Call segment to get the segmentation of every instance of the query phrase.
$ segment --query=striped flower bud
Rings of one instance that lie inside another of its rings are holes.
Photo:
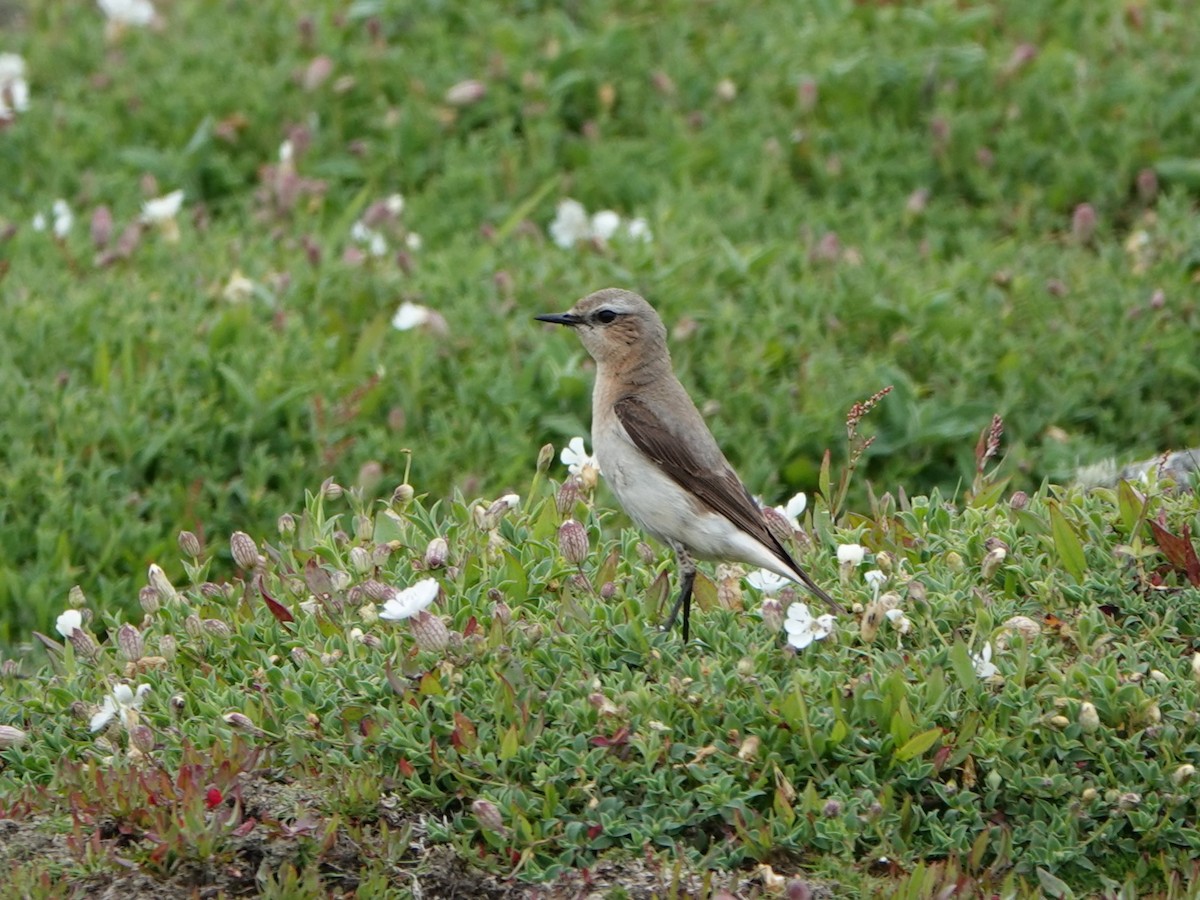
[[[0,750],[7,749],[24,743],[27,739],[27,734],[21,729],[14,726],[6,725],[0,725]]]
[[[336,500],[341,498],[344,493],[343,487],[335,482],[332,477],[325,479],[321,486],[320,494],[324,499]]]
[[[567,562],[573,565],[580,566],[587,558],[589,551],[589,540],[586,530],[582,524],[574,519],[568,519],[560,526],[558,534],[558,542],[560,553]]]
[[[786,546],[793,538],[793,530],[790,520],[773,507],[762,507],[761,513],[769,529],[775,538]]]
[[[414,488],[409,484],[405,483],[400,485],[394,490],[391,501],[393,505],[405,506],[412,501],[415,495]]]
[[[410,626],[415,641],[420,649],[435,652],[441,652],[449,645],[450,639],[449,630],[441,618],[426,611],[422,610],[410,619]]]
[[[484,799],[478,799],[472,803],[472,812],[482,830],[506,836],[510,830],[504,825],[500,810],[491,802]]]
[[[562,483],[555,497],[556,507],[560,516],[570,516],[580,501],[582,494],[582,485],[577,476],[572,476]]]
[[[205,631],[214,636],[220,638],[228,638],[232,636],[233,632],[231,627],[225,620],[214,618],[203,619],[202,625]]]
[[[176,599],[177,593],[174,587],[161,568],[156,564],[151,564],[148,571],[148,578],[149,584],[155,591],[162,602],[170,602]]]
[[[438,536],[430,541],[425,551],[424,560],[425,567],[428,569],[438,569],[445,566],[448,558],[448,542],[444,537]]]
[[[154,615],[161,607],[161,603],[158,592],[155,588],[148,585],[141,588],[139,592],[139,603],[144,612],[150,615]]]
[[[67,604],[69,608],[82,609],[88,604],[82,588],[78,585],[74,585],[69,591]]]
[[[154,735],[152,729],[143,724],[136,724],[129,732],[130,742],[132,746],[144,754],[149,753],[154,749]]]
[[[175,659],[177,652],[177,644],[175,636],[167,634],[159,638],[158,644],[160,656],[169,662]]]
[[[284,513],[277,520],[277,529],[280,535],[285,537],[294,534],[296,527],[296,519],[289,513]]]
[[[537,458],[536,465],[536,470],[539,474],[543,474],[547,471],[554,457],[554,447],[552,443],[547,443],[540,448]]]
[[[85,660],[93,661],[99,656],[99,648],[92,636],[81,628],[77,628],[69,635],[68,639],[78,657]]]
[[[1018,490],[1011,495],[1009,502],[1010,508],[1017,510],[1023,510],[1028,506],[1030,498],[1028,494],[1024,491]]]
[[[144,656],[144,642],[140,632],[133,624],[125,623],[117,630],[117,644],[122,654],[131,662],[136,662]]]
[[[178,544],[182,552],[186,555],[194,559],[199,557],[202,552],[202,547],[199,538],[194,532],[187,530],[179,531],[178,538]]]
[[[765,626],[773,633],[782,629],[785,618],[785,614],[782,605],[778,599],[771,597],[766,597],[760,605],[760,612]]]
[[[355,572],[359,574],[365,574],[370,571],[372,567],[371,554],[367,549],[361,546],[355,546],[349,551],[350,563]]]
[[[247,533],[236,531],[230,536],[230,550],[234,561],[243,571],[250,571],[258,567],[259,557],[259,551],[256,543]]]
[[[259,729],[249,717],[240,712],[231,712],[223,715],[222,718],[225,723],[238,730],[254,733],[258,733]]]
[[[1177,785],[1182,784],[1192,779],[1196,772],[1196,767],[1191,764],[1183,764],[1173,771],[1171,775],[1172,781]]]

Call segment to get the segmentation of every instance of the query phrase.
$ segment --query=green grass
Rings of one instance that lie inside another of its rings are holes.
[[[1030,832],[980,812],[1013,807],[1030,829],[1049,803],[1062,853],[1037,864],[1092,888],[1154,862],[1178,874],[1188,842],[1165,800],[1152,827],[1126,809],[1093,835],[1063,818],[1071,774],[1018,803],[1003,792],[1079,752],[1021,717],[1047,713],[1051,686],[1073,703],[1092,695],[1107,729],[1078,739],[1111,770],[1097,790],[1132,790],[1137,719],[1108,668],[1145,663],[1182,678],[1192,635],[1112,558],[1134,528],[1111,530],[1115,498],[1064,496],[1063,516],[1086,539],[1084,569],[1049,515],[1047,482],[1068,483],[1077,464],[1200,444],[1195,343],[1200,242],[1193,54],[1200,32],[1188,5],[984,3],[624,3],[523,4],[161,2],[162,24],[110,39],[92,2],[29,3],[4,29],[0,48],[26,57],[32,105],[0,136],[0,646],[24,656],[33,630],[49,634],[73,584],[82,586],[102,640],[108,624],[141,616],[137,601],[150,562],[190,585],[174,541],[181,528],[201,534],[216,580],[233,574],[225,540],[236,529],[261,539],[323,479],[363,486],[364,511],[410,473],[432,517],[402,524],[405,559],[422,555],[414,535],[472,527],[461,500],[526,490],[537,447],[587,432],[591,372],[577,344],[530,321],[602,285],[635,287],[664,313],[681,376],[749,486],[772,502],[819,487],[826,447],[840,472],[846,409],[888,384],[838,528],[888,519],[870,500],[886,492],[952,500],[952,513],[931,502],[925,544],[901,547],[931,598],[904,657],[847,640],[811,653],[799,673],[772,636],[717,610],[702,617],[706,651],[683,657],[648,631],[650,578],[603,487],[592,505],[593,579],[612,542],[621,542],[616,608],[580,593],[559,609],[544,513],[517,519],[539,539],[486,566],[474,535],[442,603],[460,632],[473,611],[485,646],[462,647],[439,696],[417,695],[427,753],[457,709],[476,724],[481,779],[513,770],[482,759],[515,722],[487,675],[506,668],[557,717],[549,738],[583,742],[581,765],[611,771],[618,811],[603,810],[620,848],[685,847],[690,866],[780,858],[830,878],[874,849],[907,862],[950,858],[973,878],[1000,885]],[[408,658],[401,636],[370,656],[351,652],[344,615],[299,620],[290,637],[243,600],[218,666],[185,653],[156,679],[152,720],[165,765],[177,767],[185,744],[229,746],[227,730],[195,705],[168,741],[170,691],[201,697],[296,643],[344,650],[301,704],[319,715],[348,704],[359,722],[399,703],[378,684],[379,660]],[[473,831],[450,842],[498,872],[516,848],[525,874],[550,875],[600,849],[566,836],[584,801],[554,779],[481,792],[437,768],[398,793],[454,820],[478,794],[530,820],[508,847]],[[32,657],[2,701],[38,694],[48,711],[4,713],[37,736],[2,774],[63,791],[92,740],[60,715],[76,698],[96,702],[117,661],[108,651],[100,663],[67,671]],[[965,582],[989,531],[1006,523],[1029,546],[1007,566],[999,606],[1066,619],[1082,641],[1044,638],[1019,653],[1000,692],[961,679],[962,652],[1004,621]],[[797,794],[790,819],[763,776],[720,756],[721,777],[683,765],[715,735],[781,721],[781,703],[799,687],[821,730],[842,716],[847,736],[827,747],[787,744]],[[588,745],[598,723],[582,704],[597,673],[638,723],[686,719],[673,678],[728,692],[737,714],[709,711],[653,765],[625,770]],[[945,730],[932,750],[983,741],[1005,785],[966,812],[934,789],[926,753],[896,761],[898,701],[905,699],[915,735]],[[120,236],[145,198],[183,188],[178,243],[150,228],[128,259],[100,266],[87,226],[97,206],[109,207]],[[545,234],[561,198],[648,219],[655,240],[561,250]],[[965,509],[977,435],[996,412],[1006,423],[999,478],[1036,495],[1037,525],[992,507]],[[351,225],[375,202],[399,191],[407,202],[387,257],[346,261]],[[485,591],[519,586],[517,619],[543,632],[502,658]],[[285,138],[297,141],[297,174],[320,184],[289,205],[270,199],[271,172]],[[849,672],[907,673],[869,705],[832,711]],[[657,782],[715,790],[674,824],[652,820]],[[394,331],[389,319],[404,299],[436,309],[448,330]],[[77,219],[63,242],[29,226],[62,196]],[[284,736],[289,719],[273,712],[291,778],[325,757]],[[340,567],[345,548],[324,534],[288,550]],[[479,103],[452,108],[445,92],[468,78],[487,84]],[[833,525],[822,521],[815,565],[831,580]],[[310,91],[302,74],[321,55],[332,61],[332,75]],[[1097,214],[1093,235],[1072,230],[1072,211],[1087,202]],[[242,304],[223,296],[235,271],[257,285]],[[953,548],[969,567],[945,582],[936,565]],[[146,626],[148,639],[183,627],[169,609]],[[392,731],[364,736],[419,766]],[[557,752],[539,732],[519,731],[525,753]],[[1194,515],[1183,500],[1161,500],[1177,530]],[[1096,610],[1150,603],[1131,623]],[[1170,697],[1146,696],[1183,714],[1191,682]],[[830,798],[847,812],[841,826],[819,815]],[[353,666],[367,666],[380,693],[345,698],[370,680]],[[982,735],[955,743],[973,710]],[[877,800],[885,811],[865,826],[855,815]],[[397,259],[405,228],[423,243]],[[1033,886],[1037,868],[1018,866],[1013,877]],[[389,561],[388,574],[407,584],[405,562]],[[716,811],[742,802],[743,819]]]

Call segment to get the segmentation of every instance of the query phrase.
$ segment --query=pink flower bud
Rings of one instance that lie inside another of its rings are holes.
[[[471,79],[457,83],[446,92],[444,100],[448,105],[462,107],[477,103],[485,97],[487,92],[487,87],[482,81]]]
[[[1159,190],[1159,186],[1156,172],[1148,167],[1138,171],[1136,178],[1136,188],[1139,199],[1146,204],[1152,203],[1156,198]]]
[[[129,732],[130,742],[132,746],[143,753],[150,753],[154,748],[154,735],[152,729],[143,724],[137,724]]]
[[[24,743],[27,739],[27,734],[22,730],[14,726],[6,725],[0,725],[0,750],[7,749]]]
[[[161,605],[158,593],[153,587],[148,585],[141,588],[139,592],[139,603],[146,614],[153,615],[160,609]]]
[[[1072,216],[1071,231],[1072,237],[1077,243],[1084,244],[1089,243],[1094,236],[1097,225],[1097,215],[1093,206],[1088,203],[1081,203],[1075,207]]]
[[[503,835],[508,833],[508,829],[504,824],[500,811],[492,802],[482,799],[478,799],[472,803],[472,812],[481,828],[486,831]]]
[[[101,205],[94,210],[90,225],[90,232],[93,243],[98,251],[104,250],[108,245],[111,239],[113,231],[113,218],[111,212],[107,206]]]
[[[765,626],[772,632],[779,631],[783,626],[785,615],[783,608],[778,599],[770,597],[766,597],[763,601],[760,607],[760,612]]]

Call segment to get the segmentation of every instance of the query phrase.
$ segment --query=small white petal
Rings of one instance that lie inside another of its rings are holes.
[[[185,195],[183,190],[176,190],[161,197],[145,201],[142,206],[142,220],[149,223],[163,223],[174,219],[181,209]]]
[[[549,225],[549,233],[553,241],[562,249],[569,249],[580,241],[587,240],[591,238],[591,224],[585,208],[577,201],[567,198],[558,203],[555,219]]]
[[[385,238],[380,232],[372,232],[368,242],[368,250],[371,255],[378,258],[386,255],[388,251],[388,246]]]
[[[385,206],[392,215],[397,217],[401,215],[405,207],[405,201],[403,196],[397,192],[385,198]]]
[[[768,594],[777,592],[791,583],[790,580],[764,569],[759,569],[746,576],[745,581],[756,589]]]
[[[414,252],[420,251],[423,245],[423,240],[419,234],[415,232],[409,232],[405,238],[405,244],[408,249]]]
[[[395,621],[407,619],[422,611],[436,599],[439,589],[438,581],[428,577],[395,594],[387,600],[379,614],[379,618]]]
[[[79,610],[75,609],[68,609],[58,616],[56,622],[56,630],[64,637],[69,639],[74,631],[82,628],[82,616]]]
[[[111,696],[106,696],[103,703],[102,709],[91,717],[89,724],[90,730],[94,732],[98,731],[105,727],[115,717],[117,710],[116,705]]]
[[[636,218],[631,220],[627,223],[626,230],[629,237],[647,243],[652,242],[653,236],[645,219],[641,218]]]
[[[792,522],[794,526],[798,526],[798,519],[805,511],[807,504],[806,494],[803,491],[793,496],[782,509],[781,512]]]
[[[881,570],[873,569],[864,573],[864,579],[870,587],[877,589],[887,581],[887,576]]]
[[[612,210],[604,210],[594,214],[591,218],[591,230],[593,235],[601,240],[606,241],[612,238],[620,226],[620,216]]]
[[[46,216],[40,212],[35,214],[31,222],[31,225],[34,231],[39,232],[45,231],[47,223]]]
[[[865,556],[865,550],[860,544],[845,544],[839,546],[837,550],[837,558],[840,563],[855,566],[861,565]]]
[[[281,143],[278,151],[279,161],[286,164],[292,162],[294,155],[294,146],[291,140],[286,140]]]
[[[410,330],[427,323],[431,320],[432,314],[428,308],[405,300],[394,315],[391,322],[393,328],[402,331]]]

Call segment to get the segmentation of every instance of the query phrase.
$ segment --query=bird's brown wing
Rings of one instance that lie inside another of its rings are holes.
[[[820,588],[796,562],[767,526],[761,510],[732,468],[726,463],[717,468],[704,464],[679,437],[669,431],[644,403],[635,396],[626,396],[615,402],[614,411],[635,445],[683,488],[694,495],[706,506],[760,542],[804,583],[814,594],[839,611],[842,607]]]

